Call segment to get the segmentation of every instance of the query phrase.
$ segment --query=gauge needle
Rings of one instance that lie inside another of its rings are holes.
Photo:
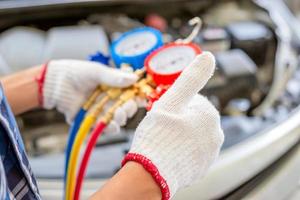
[[[179,57],[175,59],[172,59],[172,60],[165,63],[159,66],[159,70],[162,71],[164,71],[171,66],[173,66],[180,62],[181,61],[185,59],[183,57]]]

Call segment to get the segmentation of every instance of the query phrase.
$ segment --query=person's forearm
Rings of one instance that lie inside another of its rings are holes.
[[[4,90],[4,92],[13,111],[15,115],[25,112],[38,107],[39,106],[38,93],[38,85],[35,79],[40,74],[41,68],[42,67],[35,67],[1,78],[1,82]]]
[[[114,176],[98,191],[94,195],[90,197],[90,200],[121,200],[119,199],[126,200],[144,199],[147,200],[161,200],[162,197],[160,189],[152,177],[140,164],[133,162],[129,162]]]

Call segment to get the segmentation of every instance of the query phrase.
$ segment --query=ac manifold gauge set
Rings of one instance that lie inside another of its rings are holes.
[[[189,21],[189,25],[194,26],[192,33],[186,39],[179,39],[173,42],[167,44],[163,44],[162,33],[155,29],[148,27],[138,28],[124,33],[116,40],[111,44],[111,57],[117,68],[129,68],[140,78],[133,86],[124,89],[116,88],[112,88],[102,85],[97,87],[78,112],[70,128],[66,151],[65,171],[64,182],[65,195],[64,196],[65,200],[76,200],[80,199],[80,193],[85,174],[91,154],[96,143],[106,126],[110,123],[114,116],[115,111],[125,103],[138,97],[147,101],[147,110],[151,109],[152,104],[168,89],[180,74],[192,61],[201,51],[200,47],[192,42],[193,38],[197,35],[201,27],[201,18],[195,17]],[[104,106],[109,103],[110,107],[104,110]],[[82,156],[80,156],[83,146],[86,141]]]

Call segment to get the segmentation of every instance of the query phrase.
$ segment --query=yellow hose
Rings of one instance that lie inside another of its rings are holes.
[[[68,200],[73,200],[73,189],[75,184],[76,178],[76,168],[78,159],[79,151],[80,153],[80,148],[83,144],[84,140],[88,134],[90,129],[97,119],[96,116],[90,115],[88,115],[84,120],[79,130],[72,149],[70,157],[70,161],[68,169],[67,178],[66,190],[66,194],[65,199]]]
[[[121,92],[121,90],[119,89],[112,89],[109,91],[107,91],[108,94],[100,100],[90,114],[86,116],[79,129],[74,142],[71,152],[67,171],[66,188],[66,192],[65,199],[68,200],[73,200],[74,194],[74,192],[73,194],[76,178],[77,164],[81,147],[91,128],[95,123],[99,114],[100,114],[104,106],[112,97],[114,98],[118,96]]]

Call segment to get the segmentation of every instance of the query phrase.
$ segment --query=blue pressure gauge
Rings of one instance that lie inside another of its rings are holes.
[[[118,68],[123,63],[128,64],[135,69],[143,68],[145,58],[154,50],[163,45],[162,34],[158,30],[148,27],[134,29],[123,34],[115,41],[111,44],[111,56],[115,63]]]

